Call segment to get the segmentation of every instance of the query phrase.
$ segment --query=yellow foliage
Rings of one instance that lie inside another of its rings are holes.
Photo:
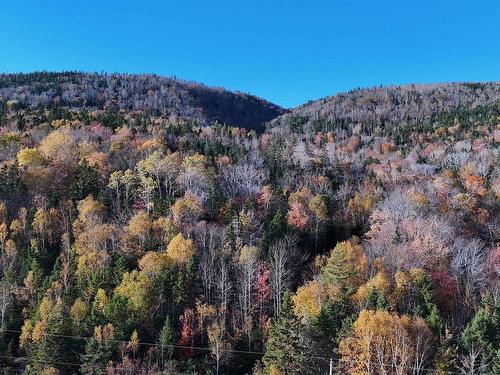
[[[425,207],[429,206],[430,202],[428,198],[423,194],[417,190],[411,189],[408,193],[409,198],[417,204],[417,205]]]
[[[281,372],[278,368],[273,365],[271,365],[269,374],[272,375],[284,375],[283,372]]]
[[[102,271],[106,266],[110,258],[108,254],[104,251],[88,251],[78,257],[76,275],[80,277],[85,276],[91,275],[97,271]]]
[[[410,372],[415,356],[421,356],[429,347],[431,332],[424,320],[418,317],[413,319],[405,315],[401,316],[382,310],[373,311],[364,309],[354,323],[350,335],[342,339],[339,346],[339,351],[342,357],[341,362],[346,373],[354,375],[364,375],[368,373],[368,367],[374,373],[385,373],[385,369],[395,366],[399,369],[399,373],[405,374]]]
[[[143,142],[140,147],[141,150],[147,150],[145,151],[152,150],[157,150],[155,149],[161,150],[162,146],[162,144],[159,140],[155,139],[148,139]]]
[[[66,163],[75,161],[77,149],[74,139],[68,128],[62,127],[50,133],[40,144],[39,149],[44,157],[50,160]]]
[[[345,241],[338,243],[332,251],[325,265],[322,269],[323,277],[327,284],[338,283],[342,283],[346,286],[355,288],[362,284],[365,280],[368,266],[368,261],[361,245],[354,240]]]
[[[40,235],[46,235],[47,230],[49,227],[50,223],[50,219],[49,215],[47,211],[42,209],[38,209],[35,213],[32,223],[32,226],[36,233]]]
[[[0,202],[0,221],[3,222],[7,222],[8,216],[7,208],[5,202],[1,201]]]
[[[40,316],[42,319],[46,319],[48,317],[52,310],[53,306],[53,304],[50,298],[46,296],[44,296],[40,304],[39,309]]]
[[[19,234],[23,229],[23,227],[21,222],[19,219],[15,219],[11,222],[10,229],[11,233],[15,236]]]
[[[328,210],[325,202],[322,196],[318,194],[313,197],[309,202],[309,208],[314,214],[318,220],[323,221],[327,220],[328,218]]]
[[[140,270],[150,275],[156,275],[166,268],[172,263],[172,259],[168,256],[166,252],[147,252],[139,261],[139,266]]]
[[[127,349],[128,349],[135,353],[137,350],[139,346],[139,337],[137,331],[135,329],[131,335],[129,342],[127,344]]]
[[[179,233],[171,240],[167,248],[167,253],[169,257],[173,260],[178,263],[184,264],[188,262],[195,253],[195,246],[192,240],[188,239],[185,239],[181,233]]]
[[[376,275],[365,284],[359,287],[357,291],[354,296],[354,300],[359,303],[363,303],[366,299],[371,289],[374,288],[385,295],[389,295],[391,287],[391,282],[388,275],[384,270],[380,270]]]
[[[123,274],[123,278],[120,284],[115,288],[115,293],[128,299],[130,309],[140,315],[146,314],[147,313],[152,285],[151,281],[146,273],[140,271],[134,270],[131,272],[126,272]]]
[[[37,342],[43,339],[46,335],[47,321],[43,319],[37,322],[34,327],[32,333],[31,337],[33,342]]]
[[[87,157],[95,152],[96,152],[96,147],[91,143],[87,141],[84,141],[78,144],[79,158],[81,160],[83,160],[87,158]]]
[[[5,246],[5,253],[8,258],[12,259],[16,256],[17,252],[16,246],[14,241],[10,239],[6,241]]]
[[[177,199],[171,209],[174,221],[178,225],[182,224],[185,220],[189,220],[197,217],[201,214],[203,209],[200,202],[196,198],[190,194],[186,194],[185,197]]]
[[[318,280],[313,280],[298,288],[296,294],[292,297],[294,304],[294,308],[296,315],[304,319],[307,319],[318,316],[322,307],[326,294],[323,286]]]
[[[85,317],[87,313],[87,307],[85,303],[79,298],[77,298],[72,306],[71,305],[70,311],[70,315],[73,321],[78,325],[82,322]]]
[[[99,311],[103,312],[106,305],[108,301],[108,298],[104,289],[100,288],[99,288],[96,293],[95,299],[94,302],[95,306],[99,309]]]
[[[300,203],[307,204],[307,203],[311,198],[312,194],[309,188],[304,187],[300,189],[295,192],[290,194],[288,201],[290,206],[294,203]]]
[[[47,367],[46,367],[42,370],[41,375],[58,375],[60,374],[59,370],[51,366]]]
[[[100,221],[101,215],[105,212],[105,207],[94,199],[91,195],[82,200],[77,203],[78,218],[82,223],[87,224],[92,224],[96,222]]]
[[[257,247],[253,246],[245,246],[241,249],[239,259],[239,264],[243,265],[246,264],[250,264],[256,261],[258,257],[259,253],[259,249]]]
[[[33,329],[33,325],[31,321],[29,320],[25,320],[23,325],[21,329],[20,339],[20,344],[21,348],[25,347],[31,338],[32,333]]]
[[[205,158],[206,157],[198,153],[195,154],[190,156],[185,157],[183,161],[182,166],[186,169],[194,169],[201,172],[204,170]]]
[[[362,215],[368,213],[372,209],[373,205],[373,198],[368,195],[362,195],[358,192],[356,192],[353,198],[349,199],[347,207],[348,211],[353,215]]]
[[[129,220],[126,230],[129,234],[135,237],[146,237],[151,229],[152,225],[149,215],[146,211],[142,210],[138,212]]]
[[[44,160],[43,156],[39,150],[35,148],[23,148],[18,152],[17,157],[18,162],[21,167],[39,166],[43,164]]]
[[[167,243],[169,243],[176,233],[175,225],[171,219],[164,217],[160,217],[152,223],[153,232],[157,233],[161,240]]]
[[[98,343],[100,343],[107,340],[113,340],[114,338],[114,326],[110,323],[107,324],[103,326],[96,326],[94,329],[94,337]]]
[[[1,223],[0,226],[0,243],[4,243],[8,235],[8,229],[6,224],[5,223]]]

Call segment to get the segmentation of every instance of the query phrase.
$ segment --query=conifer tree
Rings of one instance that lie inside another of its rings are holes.
[[[174,343],[173,331],[171,321],[169,316],[167,316],[162,329],[159,336],[158,340],[159,356],[159,363],[162,368],[167,360],[169,360],[172,355],[173,350],[171,345],[175,344]]]
[[[301,324],[294,312],[291,298],[289,294],[285,293],[281,307],[279,316],[273,324],[270,331],[270,335],[266,345],[266,350],[263,359],[264,364],[269,372],[273,371],[289,375],[303,374],[306,360],[304,359],[305,349],[301,335]]]

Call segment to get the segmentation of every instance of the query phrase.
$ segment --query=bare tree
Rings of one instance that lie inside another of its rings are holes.
[[[482,348],[472,345],[467,353],[461,356],[460,359],[459,370],[461,374],[466,375],[485,375],[489,374],[489,365],[485,361],[484,351]]]
[[[272,295],[274,315],[276,317],[278,316],[280,307],[282,302],[282,297],[284,293],[290,286],[296,265],[301,262],[300,255],[296,246],[298,241],[297,236],[295,235],[289,234],[287,235],[270,246],[269,251],[269,259],[271,271],[271,275]]]
[[[461,278],[464,282],[465,286],[465,292],[467,297],[473,297],[477,291],[481,290],[485,285],[487,280],[486,265],[486,260],[487,256],[484,244],[478,239],[466,240],[462,238],[458,238],[455,242],[454,247],[454,252],[451,263],[451,267],[457,278]]]
[[[223,187],[226,194],[230,199],[240,196],[245,199],[249,196],[257,193],[261,191],[267,178],[267,171],[255,167],[254,165],[245,163],[246,164],[230,165],[225,168],[222,173],[223,183],[224,181]]]
[[[213,299],[216,286],[217,266],[217,260],[223,257],[221,250],[225,235],[224,229],[217,225],[201,222],[196,225],[193,231],[193,236],[199,249],[200,258],[199,265],[199,274],[203,288],[203,292],[205,300],[208,304],[212,304]]]
[[[13,289],[11,284],[4,277],[0,282],[0,329],[5,328],[7,318],[7,314],[11,306],[12,302],[12,295]]]

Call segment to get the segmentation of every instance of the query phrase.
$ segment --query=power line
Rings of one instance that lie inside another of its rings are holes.
[[[190,346],[174,344],[162,344],[147,342],[142,342],[140,341],[135,343],[144,346],[170,348],[174,349],[195,350],[211,352],[214,350],[207,347]],[[260,355],[264,355],[265,353],[261,351],[235,350],[237,349],[219,349],[220,352],[226,352],[239,354]],[[90,337],[70,335],[55,334],[49,333],[45,333],[46,336],[72,339],[79,340],[90,340],[95,337]],[[330,360],[330,357],[316,356],[296,355],[299,357],[311,359]],[[130,341],[113,339],[104,339],[103,337],[102,341],[126,344],[130,343]],[[4,329],[0,331],[0,332],[4,332],[20,334],[23,332],[19,330]]]
[[[81,366],[81,364],[70,362],[66,362],[52,361],[40,359],[35,359],[23,357],[14,357],[4,356],[0,355],[0,358],[7,358],[15,361],[18,360],[28,361],[35,362],[43,364],[55,365],[70,366]],[[10,370],[22,373],[25,371],[21,369],[16,369],[12,367],[0,367],[0,369]],[[136,368],[130,367],[122,367],[119,369],[128,371],[129,370],[137,370]],[[154,370],[147,370],[149,374],[158,374],[162,371]],[[175,373],[169,372],[169,374],[174,375],[185,375],[185,373]],[[99,367],[106,370],[106,366],[96,366],[94,367]]]
[[[144,342],[139,341],[135,343],[143,346],[156,347],[189,350],[196,350],[200,351],[213,352],[213,349],[205,347],[190,346],[173,344],[165,344],[165,345],[156,343]],[[230,349],[218,349],[222,352],[240,354],[258,355],[262,356],[266,353],[259,351],[249,351]],[[324,360],[329,362],[332,361],[338,364],[342,361],[338,358],[335,358],[319,356],[310,356],[297,354],[295,357],[309,359]],[[45,333],[46,336],[79,340],[92,340],[94,337],[77,336]],[[109,342],[126,344],[130,341],[112,339],[102,339],[102,341]],[[4,329],[0,329],[0,332],[5,332],[19,334],[23,332],[19,330]],[[52,362],[55,364],[77,366],[81,366],[81,364],[73,363]],[[392,368],[395,366],[377,364],[377,366],[387,368]],[[427,369],[418,369],[422,372],[432,372],[435,370]],[[461,373],[453,371],[448,371],[449,374],[461,374]],[[417,366],[413,366],[408,369],[416,370]],[[45,363],[40,360],[34,360],[30,359],[30,360]],[[18,359],[22,359],[24,357],[18,357]],[[0,356],[6,358],[11,358],[4,356]]]

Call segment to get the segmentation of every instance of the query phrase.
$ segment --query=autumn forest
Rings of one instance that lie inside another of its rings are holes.
[[[37,375],[206,374],[290,375],[315,374],[388,375],[500,374],[500,83],[460,83],[379,87],[353,90],[287,110],[251,95],[153,75],[137,75],[39,72],[28,74],[0,74],[0,373]]]

